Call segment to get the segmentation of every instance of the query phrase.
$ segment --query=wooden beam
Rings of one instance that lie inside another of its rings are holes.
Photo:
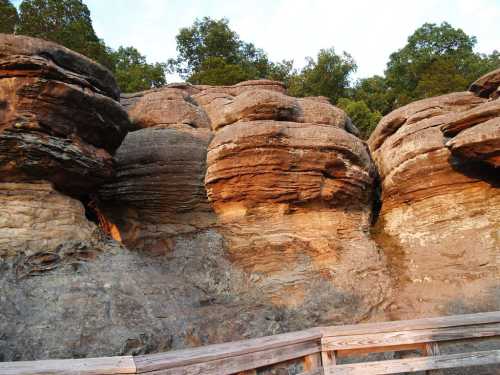
[[[355,349],[349,349],[336,351],[337,358],[349,357],[356,356],[365,355],[373,353],[389,352],[412,351],[419,351],[426,354],[426,345],[421,343],[417,344],[397,345],[391,346],[375,347]]]
[[[368,348],[414,344],[467,339],[472,338],[480,338],[496,336],[500,336],[500,323],[491,323],[493,324],[474,325],[459,327],[454,327],[414,330],[412,331],[400,331],[369,334],[361,334],[348,336],[330,337],[324,337],[322,340],[322,350],[338,350]]]
[[[105,375],[128,374],[136,374],[136,368],[132,356],[124,356],[122,357],[107,357],[79,359],[50,360],[32,361],[6,362],[0,362],[0,375],[45,375],[49,374],[54,375]]]
[[[260,352],[265,350],[282,348],[290,345],[309,342],[318,343],[322,336],[321,332],[317,329],[310,329],[302,331],[246,340],[213,345],[176,351],[133,357],[139,373],[140,372],[145,372],[179,367],[221,359],[226,359],[252,353]]]
[[[397,360],[388,360],[376,362],[368,362],[352,364],[339,365],[324,369],[326,375],[374,375],[393,374],[407,372],[413,372],[440,369],[467,367],[495,364],[500,364],[500,350],[487,351],[444,355],[433,357],[425,357],[409,358]]]
[[[427,318],[414,320],[371,323],[367,323],[352,325],[321,327],[319,328],[325,337],[330,336],[340,336],[378,333],[398,331],[404,331],[420,329],[428,329],[450,327],[485,324],[492,323],[500,323],[500,311],[472,314],[457,315],[441,317]]]
[[[320,351],[320,346],[319,341],[308,341],[303,343],[294,344],[286,346],[257,352],[253,352],[240,355],[222,358],[210,361],[193,363],[184,366],[167,368],[163,369],[159,368],[150,372],[143,369],[137,369],[138,374],[146,372],[150,375],[226,375],[276,364],[290,360],[300,358]]]

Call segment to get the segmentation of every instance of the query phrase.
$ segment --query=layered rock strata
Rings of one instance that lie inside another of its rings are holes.
[[[500,266],[497,253],[500,246],[500,196],[498,188],[498,175],[493,167],[498,161],[499,101],[480,97],[471,92],[461,92],[418,101],[396,110],[383,118],[369,140],[370,149],[379,171],[382,183],[382,206],[375,233],[389,260],[389,264],[399,290],[392,308],[393,318],[411,318],[417,316],[496,310],[500,307],[498,285]],[[475,88],[476,92],[485,92]]]
[[[142,93],[128,108],[132,124],[137,130],[129,133],[115,156],[117,175],[115,180],[101,188],[100,196],[108,216],[117,225],[124,243],[131,248],[157,254],[165,254],[173,248],[174,236],[198,232],[207,228],[214,222],[215,218],[208,204],[203,181],[206,169],[206,156],[208,144],[211,138],[210,121],[204,110],[189,96],[189,87],[169,87]]]
[[[82,204],[73,198],[86,198],[95,192],[98,185],[114,177],[112,155],[120,144],[130,126],[127,114],[115,99],[119,98],[119,92],[113,77],[109,71],[85,57],[53,43],[27,37],[0,34],[0,195],[2,199],[4,213],[0,227],[1,236],[0,255],[11,254],[20,251],[46,250],[68,240],[88,238],[96,227],[86,220]]]
[[[204,103],[216,133],[209,147],[205,183],[209,199],[219,219],[219,230],[227,241],[227,250],[232,263],[238,268],[246,272],[263,297],[278,306],[296,307],[309,311],[328,299],[346,302],[323,305],[322,320],[357,321],[367,318],[378,305],[383,305],[390,290],[383,259],[368,234],[371,217],[373,186],[376,173],[367,148],[362,141],[345,130],[348,119],[344,113],[321,98],[296,99],[279,92],[255,89],[227,99],[224,110],[217,110],[213,116],[210,107],[213,103]],[[203,94],[194,97],[199,101]]]

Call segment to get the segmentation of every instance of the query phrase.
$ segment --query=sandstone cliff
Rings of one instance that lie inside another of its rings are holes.
[[[380,174],[382,183],[382,207],[374,235],[387,255],[397,286],[396,298],[391,308],[392,317],[403,318],[424,315],[441,315],[471,311],[485,311],[498,309],[500,302],[498,283],[500,272],[498,258],[500,226],[500,198],[497,165],[500,135],[500,101],[494,96],[488,99],[488,94],[496,89],[488,85],[495,74],[481,78],[471,89],[480,93],[483,98],[471,92],[454,93],[415,102],[396,110],[383,118],[369,140],[370,148]]]
[[[398,109],[383,118],[366,145],[346,114],[323,97],[295,98],[289,96],[280,82],[260,80],[219,87],[181,84],[120,96],[112,75],[99,65],[61,46],[31,38],[0,34],[0,360],[37,359],[147,353],[289,331],[314,326],[500,309],[498,248],[500,236],[499,152],[500,107],[498,70],[485,75],[471,86],[471,91],[422,100]]]

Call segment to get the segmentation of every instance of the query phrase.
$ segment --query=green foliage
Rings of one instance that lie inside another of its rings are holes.
[[[454,28],[444,21],[441,25],[427,23],[418,29],[408,38],[408,42],[403,48],[392,54],[387,65],[386,76],[388,85],[392,88],[395,96],[394,106],[399,106],[427,96],[466,89],[467,85],[478,76],[474,68],[478,61],[478,56],[473,52],[473,48],[477,41],[475,37],[467,35],[463,30]],[[447,75],[451,78],[448,82],[443,77]],[[434,85],[430,85],[430,81],[435,81]]]
[[[122,92],[132,92],[145,90],[155,87],[159,87],[166,84],[165,74],[166,64],[157,63],[153,64],[147,64],[145,56],[141,55],[138,50],[133,47],[121,47],[116,51],[111,53],[111,57],[113,65],[113,71],[118,84]]]
[[[103,42],[97,37],[93,28],[89,10],[85,4],[80,0],[24,0],[20,6],[20,18],[16,33],[40,38],[56,42],[93,59],[112,69],[112,63],[109,52]]]
[[[341,55],[336,55],[334,48],[323,49],[318,53],[316,61],[308,56],[307,60],[307,64],[300,73],[294,74],[289,80],[289,94],[296,96],[327,96],[332,102],[336,102],[339,98],[347,96],[348,92],[349,82],[350,75],[357,69],[357,65],[351,56],[345,52]]]
[[[349,116],[353,122],[360,131],[360,135],[362,139],[367,139],[371,133],[375,128],[380,120],[382,116],[379,111],[372,111],[363,100],[356,101],[346,98],[342,98],[337,101],[337,106],[343,109]]]
[[[9,0],[0,0],[0,33],[13,33],[18,22],[19,17],[16,9]]]
[[[352,96],[355,101],[364,101],[369,108],[373,111],[377,111],[385,115],[392,110],[392,106],[394,99],[394,95],[385,78],[381,76],[376,75],[372,77],[359,80],[354,87],[352,91]]]
[[[181,29],[176,37],[178,55],[176,59],[169,59],[170,70],[178,73],[181,77],[194,84],[228,85],[251,79],[267,78],[284,80],[291,69],[292,63],[288,61],[277,63],[270,62],[265,52],[257,48],[251,43],[247,43],[241,40],[236,32],[230,29],[227,19],[214,20],[206,17],[201,20],[197,19],[191,27]]]

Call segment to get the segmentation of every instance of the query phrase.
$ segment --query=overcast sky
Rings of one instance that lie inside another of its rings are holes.
[[[258,47],[264,49],[272,60],[293,59],[297,68],[303,66],[305,56],[315,56],[321,48],[334,47],[337,52],[348,51],[358,63],[357,78],[383,73],[390,54],[405,45],[406,39],[417,28],[426,22],[440,23],[446,21],[478,38],[477,51],[487,53],[500,48],[500,0],[341,0],[254,0],[84,0],[90,9],[94,27],[99,37],[104,39],[106,44],[114,48],[132,45],[141,51],[150,62],[164,61],[176,55],[175,37],[180,27],[190,26],[197,17],[228,18],[232,29],[236,31],[244,41],[252,42]]]

